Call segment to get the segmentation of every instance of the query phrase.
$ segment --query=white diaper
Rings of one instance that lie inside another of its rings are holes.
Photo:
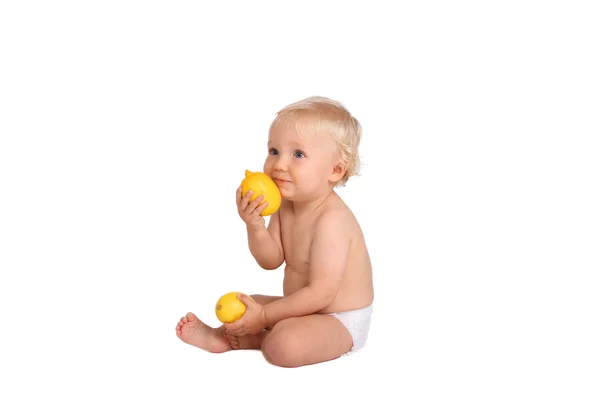
[[[350,351],[354,351],[358,350],[364,346],[367,340],[370,326],[372,311],[373,313],[373,303],[369,306],[361,309],[329,314],[341,321],[343,325],[347,328],[353,340],[353,346]]]

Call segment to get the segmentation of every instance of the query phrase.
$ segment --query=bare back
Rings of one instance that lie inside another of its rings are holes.
[[[321,206],[310,215],[299,217],[295,215],[292,202],[283,201],[279,213],[282,244],[285,257],[285,267],[283,285],[284,297],[308,285],[309,282],[311,247],[315,238],[315,230],[318,220],[330,213],[336,213],[336,223],[342,224],[344,233],[336,239],[349,242],[347,259],[339,289],[330,305],[319,311],[319,313],[326,313],[339,312],[367,307],[373,302],[374,294],[372,279],[372,272],[370,259],[361,228],[354,215],[337,193],[333,192]]]

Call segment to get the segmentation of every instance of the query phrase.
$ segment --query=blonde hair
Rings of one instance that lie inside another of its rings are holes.
[[[302,134],[304,130],[315,132],[325,132],[331,135],[337,146],[337,158],[346,166],[346,171],[343,177],[337,182],[335,186],[345,186],[349,178],[359,174],[360,160],[358,149],[362,134],[362,127],[358,120],[339,102],[322,96],[310,96],[286,106],[277,112],[276,116],[271,125],[270,129],[281,123],[291,124],[296,131]]]

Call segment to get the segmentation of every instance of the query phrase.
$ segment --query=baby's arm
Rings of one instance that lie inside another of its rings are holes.
[[[284,262],[284,254],[281,237],[279,210],[270,217],[269,225],[267,229],[264,225],[258,228],[248,226],[247,230],[249,250],[257,262],[263,269],[270,270],[278,268]]]
[[[329,305],[334,299],[341,283],[346,264],[350,241],[346,230],[340,221],[343,217],[335,213],[323,216],[318,220],[310,250],[309,271],[309,285],[283,298],[263,306],[263,319],[267,326],[271,326],[280,321],[287,318],[312,314],[319,311]]]

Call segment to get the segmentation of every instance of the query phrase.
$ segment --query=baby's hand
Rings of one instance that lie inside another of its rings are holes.
[[[260,205],[264,198],[261,194],[254,201],[250,202],[249,201],[252,195],[252,191],[248,191],[245,196],[242,197],[242,188],[238,187],[236,194],[236,201],[238,209],[238,213],[242,219],[246,224],[248,228],[257,230],[263,228],[265,225],[265,220],[260,214],[268,205],[267,201]]]
[[[224,326],[227,333],[236,336],[253,335],[261,332],[265,328],[267,324],[263,306],[257,303],[252,299],[246,295],[240,293],[237,295],[238,299],[244,303],[246,307],[246,309],[242,317],[232,323],[225,323]]]

